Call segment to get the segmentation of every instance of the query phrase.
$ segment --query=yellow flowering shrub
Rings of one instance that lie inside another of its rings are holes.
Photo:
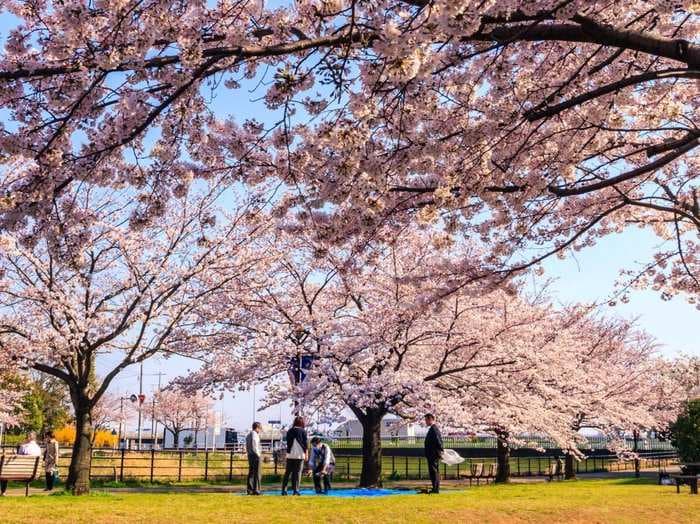
[[[112,448],[117,446],[117,436],[112,434],[112,432],[107,430],[98,430],[94,437],[94,447],[101,448]],[[54,434],[57,441],[62,445],[71,445],[75,442],[76,431],[74,426],[66,426],[55,431]]]

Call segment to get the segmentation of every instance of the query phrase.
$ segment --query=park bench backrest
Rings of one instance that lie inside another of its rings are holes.
[[[557,461],[556,464],[556,475],[563,475],[564,473],[564,463],[560,461]]]
[[[5,480],[10,480],[29,481],[35,479],[37,474],[40,457],[36,456],[10,455],[0,456],[0,479]]]
[[[490,463],[489,466],[488,470],[488,474],[484,476],[491,477],[495,477],[497,472],[497,464],[493,463]]]
[[[480,477],[483,473],[484,464],[482,463],[474,463],[476,464],[471,464],[471,473],[472,477]]]

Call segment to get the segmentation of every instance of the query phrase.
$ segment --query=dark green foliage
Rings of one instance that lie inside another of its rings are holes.
[[[42,411],[43,425],[38,431],[42,432],[59,429],[70,423],[72,418],[68,400],[66,385],[58,379],[43,376],[33,382],[33,387],[32,396],[36,397],[38,405]]]
[[[59,429],[69,423],[71,419],[66,387],[62,382],[55,378],[40,376],[36,378],[32,378],[15,375],[7,375],[3,377],[4,386],[25,392],[17,412],[19,425],[9,429],[9,434],[24,435],[30,431],[34,431],[41,435],[48,430],[54,430]]]
[[[670,426],[671,440],[673,446],[677,448],[681,461],[686,462],[700,462],[700,399],[688,401],[683,411],[678,417],[676,421]]]

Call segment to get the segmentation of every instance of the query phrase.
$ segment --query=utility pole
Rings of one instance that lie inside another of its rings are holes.
[[[121,396],[120,397],[120,411],[119,426],[119,430],[118,443],[117,441],[118,448],[121,447],[122,438],[123,434],[124,414],[123,404],[124,402],[125,397]]]
[[[151,446],[153,450],[155,447],[156,442],[155,425],[155,396],[153,396],[152,401],[152,416],[150,434],[151,432],[151,440],[152,442]]]
[[[158,424],[155,418],[155,395],[153,395],[152,404],[152,421],[151,426],[152,446],[155,446],[157,441],[157,428]],[[160,372],[153,374],[158,376],[158,387],[157,391],[160,392],[161,390],[161,379],[164,373]]]
[[[142,444],[142,401],[141,401],[143,393],[143,360],[140,364],[139,387],[139,396],[138,403],[139,401],[138,414],[137,441],[137,448],[140,452]]]
[[[204,431],[204,439],[205,437],[204,448],[205,452],[207,451],[208,441],[208,418],[209,416],[208,407],[206,411],[205,409]]]
[[[253,392],[252,399],[252,416],[254,422],[256,418],[256,386],[257,385],[253,384],[252,389],[252,394]]]
[[[223,401],[220,407],[220,411],[219,424],[218,423],[219,429],[219,434],[223,431],[224,431],[224,443],[223,447],[225,450],[225,434],[226,436],[225,430],[223,426],[224,418],[224,412]],[[216,446],[214,444],[214,450]],[[220,435],[215,435],[218,437]]]

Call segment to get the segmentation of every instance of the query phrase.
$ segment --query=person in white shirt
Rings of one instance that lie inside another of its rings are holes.
[[[41,449],[36,441],[36,432],[30,432],[26,441],[17,448],[17,455],[37,456],[41,456]],[[4,496],[6,492],[8,484],[8,480],[2,480],[0,483],[0,496]]]
[[[312,448],[309,463],[310,471],[313,475],[314,486],[317,494],[327,494],[331,489],[331,484],[332,474],[335,468],[335,457],[330,447],[326,444],[321,442],[321,437],[312,437],[311,442]]]
[[[246,445],[249,468],[247,480],[247,495],[261,495],[261,470],[262,448],[259,434],[262,430],[261,422],[253,422],[252,429],[246,437]]]
[[[39,456],[42,454],[40,446],[36,443],[36,433],[32,431],[28,435],[27,440],[19,447],[18,451],[18,455]]]

